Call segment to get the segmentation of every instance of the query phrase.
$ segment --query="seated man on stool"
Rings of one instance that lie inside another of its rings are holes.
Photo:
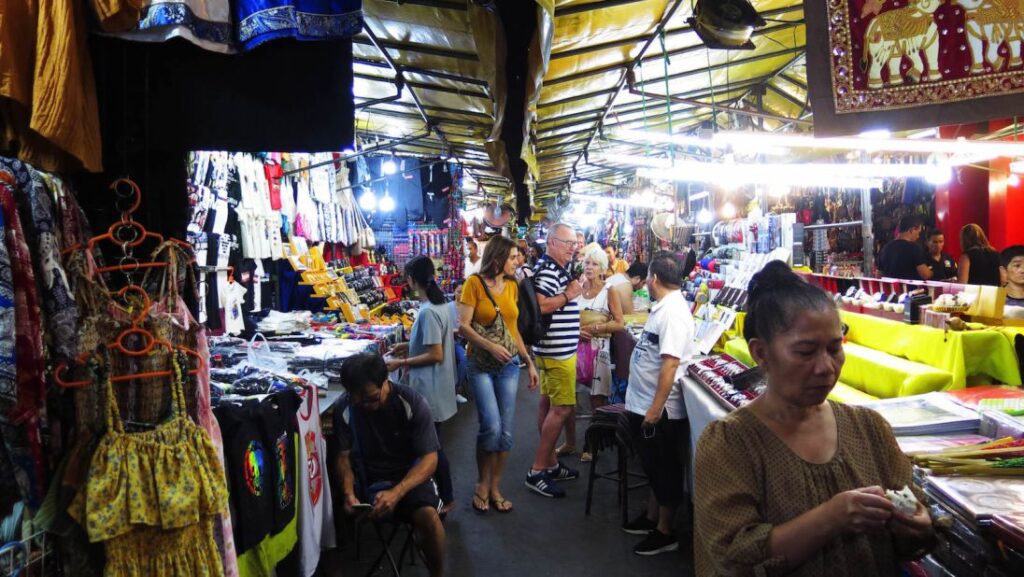
[[[349,358],[341,368],[341,381],[347,392],[334,406],[334,444],[337,454],[334,460],[335,471],[342,486],[345,511],[351,516],[361,504],[356,487],[358,476],[360,496],[364,496],[372,507],[369,514],[373,519],[392,515],[399,520],[411,522],[432,577],[442,576],[445,531],[438,513],[441,503],[433,477],[436,468],[439,445],[429,407],[424,398],[410,388],[390,383],[385,362],[380,355],[363,353]]]

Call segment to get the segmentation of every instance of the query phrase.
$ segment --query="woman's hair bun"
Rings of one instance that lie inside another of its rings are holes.
[[[789,267],[785,262],[776,260],[770,262],[759,272],[753,276],[748,286],[748,299],[754,299],[767,293],[784,289],[802,281]]]

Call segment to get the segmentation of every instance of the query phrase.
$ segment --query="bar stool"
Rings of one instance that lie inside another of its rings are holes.
[[[585,436],[587,446],[592,454],[589,470],[587,492],[585,506],[585,515],[590,516],[594,485],[597,478],[616,482],[618,503],[621,507],[621,522],[623,526],[628,523],[628,503],[629,491],[647,486],[646,475],[629,472],[629,458],[634,454],[624,404],[613,404],[601,407],[594,411],[593,418]],[[599,473],[597,468],[600,454],[607,449],[616,449],[617,467],[613,470]],[[642,481],[630,484],[631,478]]]

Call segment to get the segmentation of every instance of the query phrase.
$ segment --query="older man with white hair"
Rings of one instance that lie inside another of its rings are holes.
[[[538,422],[540,440],[532,467],[526,478],[526,486],[542,496],[560,498],[566,495],[559,482],[578,478],[579,472],[557,461],[555,445],[567,419],[571,415],[576,403],[576,350],[580,335],[579,309],[576,300],[582,292],[581,284],[572,278],[567,268],[577,248],[577,237],[572,226],[560,223],[553,226],[548,232],[546,254],[537,263],[533,280],[546,332],[542,339],[534,345],[536,365],[540,372],[542,396],[539,409]]]

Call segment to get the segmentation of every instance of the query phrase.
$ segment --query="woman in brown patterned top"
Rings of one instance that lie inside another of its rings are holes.
[[[912,485],[910,461],[901,454],[889,425],[874,411],[827,402],[844,362],[841,323],[833,303],[823,291],[802,281],[781,262],[773,262],[754,278],[749,289],[748,315],[744,331],[752,354],[767,375],[767,391],[751,404],[710,425],[699,439],[695,468],[695,552],[698,577],[737,575],[865,576],[900,575],[900,561],[923,555],[933,537],[930,516],[922,504],[912,517],[898,513],[883,491]]]

